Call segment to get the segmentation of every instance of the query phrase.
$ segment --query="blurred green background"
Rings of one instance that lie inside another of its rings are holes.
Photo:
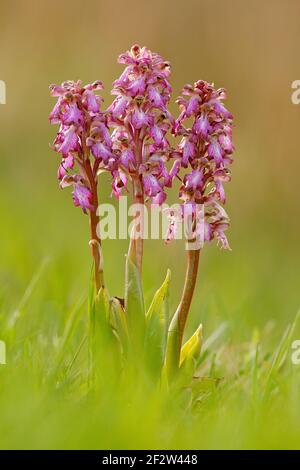
[[[111,101],[109,90],[114,79],[121,73],[122,67],[117,64],[117,56],[136,42],[158,52],[172,63],[173,111],[177,112],[174,102],[183,84],[202,79],[214,82],[217,87],[225,87],[228,91],[227,105],[235,117],[234,141],[236,148],[232,183],[227,184],[227,209],[232,222],[228,235],[233,252],[222,252],[214,245],[206,246],[201,257],[198,283],[188,327],[191,332],[202,321],[207,336],[223,321],[229,321],[229,341],[247,341],[255,331],[269,325],[271,332],[266,341],[276,344],[286,323],[294,317],[299,305],[299,237],[300,225],[299,186],[299,137],[300,107],[291,103],[291,83],[299,78],[300,4],[298,0],[253,0],[249,2],[238,0],[207,2],[202,0],[185,2],[161,1],[105,1],[11,0],[1,2],[0,13],[0,79],[7,83],[7,105],[0,105],[0,210],[1,232],[0,255],[0,295],[1,319],[10,316],[26,298],[26,290],[31,280],[47,260],[27,308],[26,335],[60,334],[64,324],[64,311],[75,303],[81,293],[87,292],[91,263],[88,241],[88,220],[72,203],[70,190],[59,191],[56,175],[59,158],[50,148],[56,129],[48,124],[48,115],[55,101],[49,96],[48,85],[70,79],[82,79],[84,83],[100,79],[105,83],[105,105]],[[180,241],[166,248],[162,241],[146,242],[144,268],[144,286],[148,300],[162,281],[169,266],[172,272],[171,300],[174,307],[179,298],[185,269],[184,245]],[[122,297],[125,254],[128,244],[119,240],[104,243],[105,271],[110,291]],[[109,178],[104,178],[100,191],[109,196]],[[12,358],[8,350],[7,367],[8,372]]]

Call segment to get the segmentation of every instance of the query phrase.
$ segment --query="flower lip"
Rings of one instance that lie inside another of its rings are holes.
[[[92,201],[92,194],[90,190],[85,186],[80,183],[75,183],[74,185],[74,189],[72,193],[74,204],[76,206],[80,206],[82,209],[85,214],[88,210],[93,210],[94,208]]]

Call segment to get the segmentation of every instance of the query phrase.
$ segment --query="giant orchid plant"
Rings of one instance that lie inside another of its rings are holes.
[[[223,104],[226,94],[225,89],[217,89],[211,84],[201,80],[183,87],[181,95],[177,100],[180,112],[176,119],[168,109],[172,91],[169,79],[171,67],[162,57],[146,48],[135,45],[119,57],[119,63],[126,67],[114,84],[111,93],[115,98],[107,109],[101,110],[102,99],[99,93],[103,88],[101,80],[84,86],[80,81],[68,81],[59,86],[51,85],[51,94],[57,101],[50,115],[50,122],[60,126],[52,148],[61,156],[58,174],[61,188],[71,185],[74,204],[90,217],[90,242],[94,263],[94,295],[90,302],[93,370],[97,369],[99,343],[111,344],[105,354],[113,354],[122,370],[134,358],[145,358],[145,363],[157,379],[166,378],[168,384],[186,370],[190,381],[194,373],[199,359],[202,337],[201,325],[192,337],[182,346],[185,327],[195,287],[202,244],[187,250],[187,269],[180,302],[174,315],[169,315],[168,303],[169,271],[163,284],[156,293],[149,308],[145,310],[141,280],[143,252],[143,236],[132,233],[126,265],[125,300],[110,296],[104,280],[101,241],[97,228],[99,221],[98,176],[104,171],[111,175],[113,195],[118,199],[123,192],[131,192],[135,203],[163,204],[166,200],[169,188],[179,183],[180,210],[172,213],[166,241],[171,242],[175,235],[177,226],[187,213],[192,222],[191,239],[196,238],[199,231],[196,207],[201,206],[203,215],[200,223],[204,242],[217,241],[221,248],[230,249],[225,233],[229,225],[229,219],[224,209],[225,197],[223,183],[230,180],[229,166],[232,162],[232,115]],[[159,366],[154,368],[150,364]]]

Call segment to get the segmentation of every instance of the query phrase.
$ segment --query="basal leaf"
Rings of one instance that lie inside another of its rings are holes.
[[[89,340],[90,348],[91,370],[94,385],[97,385],[102,382],[103,384],[103,377],[108,378],[109,376],[112,381],[116,379],[121,365],[120,350],[120,345],[117,337],[112,327],[110,320],[110,304],[108,294],[106,289],[102,287],[92,305],[90,311],[90,323]]]
[[[170,273],[169,269],[166,277],[160,288],[156,291],[146,316],[145,353],[148,369],[155,376],[159,376],[163,365],[166,343],[169,312],[169,293]]]
[[[166,349],[165,356],[164,369],[163,373],[167,378],[169,382],[172,380],[178,371],[180,355],[179,354],[179,332],[178,317],[179,311],[177,310],[174,315],[168,329]]]
[[[202,324],[200,324],[198,328],[188,341],[185,343],[181,349],[180,358],[180,366],[182,366],[185,360],[195,359],[199,359],[202,344],[203,336],[202,332],[203,332]]]
[[[141,352],[144,343],[145,323],[145,314],[144,299],[140,274],[136,264],[135,254],[131,243],[126,262],[125,287],[125,310],[128,321],[128,327],[130,340],[130,344],[135,352]]]
[[[110,300],[110,319],[112,327],[114,328],[121,341],[124,350],[127,346],[128,340],[128,328],[126,315],[123,306],[118,298],[112,297]]]

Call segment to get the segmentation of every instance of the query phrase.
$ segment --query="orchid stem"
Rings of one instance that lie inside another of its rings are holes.
[[[136,256],[136,264],[141,275],[142,271],[143,247],[143,241],[144,219],[143,221],[144,216],[143,211],[144,201],[144,197],[143,188],[139,177],[137,177],[133,180],[134,204],[140,204],[142,208],[142,212],[140,214],[140,227],[135,226],[134,235],[134,245]]]
[[[180,352],[185,327],[190,308],[193,295],[196,283],[197,278],[199,261],[200,253],[200,249],[196,250],[187,250],[187,264],[185,280],[184,286],[181,299],[178,307],[176,312],[178,320],[178,342],[179,350]]]
[[[133,192],[134,204],[138,204],[142,207],[140,215],[140,224],[138,228],[135,224],[134,235],[134,246],[136,257],[136,262],[140,275],[142,275],[142,262],[143,256],[144,220],[144,191],[143,186],[140,175],[137,173],[133,178]],[[135,136],[135,145],[136,159],[139,164],[142,164],[142,157],[143,141],[140,134],[140,131],[136,131]]]
[[[103,262],[102,253],[101,240],[97,232],[97,227],[99,223],[100,219],[98,213],[98,207],[99,203],[98,200],[97,183],[93,174],[89,161],[87,159],[85,167],[87,175],[89,180],[92,193],[93,197],[93,210],[89,210],[90,218],[90,244],[94,261],[94,280],[97,294],[102,287],[104,287]]]
[[[101,241],[97,233],[97,226],[99,222],[99,217],[97,214],[98,200],[97,203],[96,209],[90,212],[90,238],[91,236],[90,244],[94,261],[94,280],[97,294],[102,287],[104,287],[104,282],[102,262],[102,256]]]

